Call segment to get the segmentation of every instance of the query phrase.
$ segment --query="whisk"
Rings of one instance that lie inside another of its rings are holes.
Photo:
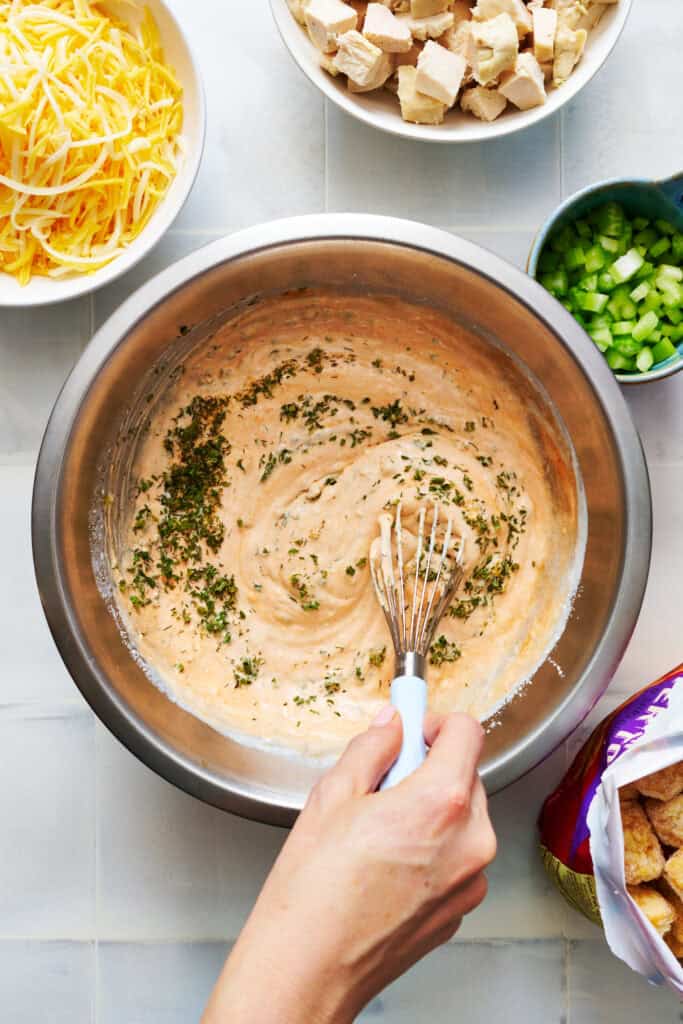
[[[401,715],[403,726],[403,743],[399,756],[382,783],[382,789],[395,785],[412,772],[425,758],[426,750],[423,735],[423,722],[427,704],[426,659],[437,626],[462,578],[463,540],[454,532],[452,516],[446,512],[444,524],[439,531],[439,505],[433,504],[431,522],[425,531],[426,509],[423,505],[418,512],[414,554],[411,550],[412,542],[402,527],[402,505],[398,503],[394,523],[388,513],[379,517],[380,535],[373,541],[370,551],[370,567],[375,591],[391,632],[396,658],[395,676],[391,688],[391,702]],[[395,534],[395,553],[391,533]]]

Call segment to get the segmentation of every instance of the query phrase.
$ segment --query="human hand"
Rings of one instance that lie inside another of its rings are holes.
[[[228,960],[205,1015],[203,1024],[349,1024],[372,997],[427,953],[455,934],[464,915],[479,905],[487,891],[483,871],[496,855],[496,839],[488,817],[486,796],[477,772],[483,737],[481,726],[467,715],[427,716],[424,736],[431,749],[423,765],[396,787],[379,793],[376,789],[401,749],[401,721],[392,708],[385,707],[369,730],[353,739],[337,764],[316,784],[264,886],[253,911]]]

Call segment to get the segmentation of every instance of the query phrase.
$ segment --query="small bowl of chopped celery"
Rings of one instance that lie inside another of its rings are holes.
[[[620,382],[630,384],[660,379],[683,369],[683,173],[664,181],[632,180],[613,180],[586,189],[569,198],[539,232],[531,250],[527,270],[574,316],[595,343]]]

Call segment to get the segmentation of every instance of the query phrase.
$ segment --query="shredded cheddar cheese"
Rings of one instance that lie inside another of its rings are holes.
[[[0,268],[25,284],[34,275],[56,276],[97,270],[120,254],[144,229],[177,172],[183,114],[181,86],[165,63],[156,24],[146,8],[136,27],[111,18],[101,0],[46,0],[40,4],[22,0],[0,0]]]

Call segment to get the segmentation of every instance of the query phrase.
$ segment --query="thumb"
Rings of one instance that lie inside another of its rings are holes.
[[[402,738],[402,725],[400,716],[392,706],[387,704],[381,710],[369,728],[351,741],[335,766],[329,774],[331,782],[346,791],[347,795],[360,795],[374,792],[385,775],[399,754]]]

